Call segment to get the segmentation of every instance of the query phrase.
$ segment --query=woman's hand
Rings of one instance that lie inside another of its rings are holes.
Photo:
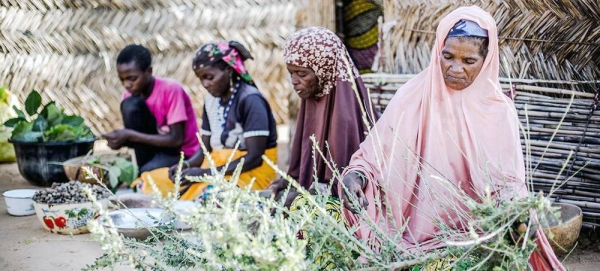
[[[177,172],[178,168],[178,164],[174,165],[169,168],[169,178],[170,180],[175,181],[175,179]],[[183,168],[182,166],[182,173],[185,169],[184,166]]]
[[[287,188],[288,188],[289,182],[286,180],[282,178],[279,179],[274,181],[270,183],[268,187],[265,189],[269,190],[271,190],[272,195],[276,201],[280,201],[284,195]],[[297,195],[298,195],[298,192],[292,187],[289,192],[284,202],[284,206],[289,208]]]
[[[111,149],[115,150],[119,149],[124,146],[127,141],[129,140],[130,134],[130,130],[126,129],[122,129],[120,130],[116,130],[110,133],[104,134],[101,136],[104,138],[108,141],[108,145]]]
[[[287,188],[288,184],[287,180],[281,178],[277,180],[271,182],[266,189],[269,190],[271,190],[272,196],[273,196],[277,199],[282,196],[280,194]]]
[[[195,167],[184,170],[182,170],[181,177],[181,182],[180,180],[181,185],[186,185],[190,183],[190,181],[186,178],[189,177],[198,177],[206,175],[211,175],[211,170],[209,169],[203,169],[198,167]]]
[[[177,172],[179,164],[174,164],[176,165],[171,166],[169,170],[169,178],[173,181],[175,181],[175,179]],[[183,161],[182,168],[182,173],[186,170],[190,168],[190,166],[189,162],[185,161]]]
[[[352,171],[347,174],[343,177],[342,184],[342,195],[341,195],[344,206],[346,208],[354,213],[358,213],[361,209],[365,209],[369,204],[365,196],[363,191],[366,185],[366,181],[363,180],[359,175],[359,173]]]

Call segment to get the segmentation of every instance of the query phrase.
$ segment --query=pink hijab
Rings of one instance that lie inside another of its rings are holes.
[[[406,224],[407,228],[399,245],[402,249],[412,249],[418,244],[420,248],[433,249],[443,247],[436,224],[442,221],[445,225],[458,230],[466,229],[470,214],[456,193],[465,193],[476,200],[482,197],[488,188],[492,194],[504,200],[521,197],[527,194],[524,163],[519,134],[519,121],[513,104],[502,92],[498,78],[499,68],[498,33],[495,21],[490,14],[477,6],[457,8],[439,22],[429,67],[399,89],[367,138],[353,156],[345,173],[355,170],[365,173],[368,183],[364,192],[369,202],[366,212],[382,231],[390,233]],[[489,32],[489,51],[480,72],[472,84],[461,92],[446,88],[440,65],[440,57],[448,31],[461,19],[473,21]],[[563,268],[553,253],[543,233],[539,230],[538,246],[543,260],[539,268],[550,265],[557,269]],[[377,236],[359,218],[348,210],[344,210],[346,219],[351,226],[358,224],[357,237],[377,243]]]

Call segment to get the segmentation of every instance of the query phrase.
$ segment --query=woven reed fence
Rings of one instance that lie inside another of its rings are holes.
[[[40,90],[45,101],[52,100],[69,111],[83,115],[97,134],[121,126],[119,107],[122,89],[115,70],[115,58],[119,51],[128,44],[139,43],[149,47],[153,53],[154,75],[174,78],[182,83],[191,96],[199,117],[201,113],[202,101],[205,92],[191,70],[191,58],[195,50],[203,43],[214,40],[238,40],[248,47],[255,59],[247,62],[248,69],[259,87],[272,106],[278,122],[286,122],[288,118],[288,99],[291,88],[282,55],[282,48],[286,37],[296,30],[299,3],[295,1],[273,0],[225,0],[219,1],[199,0],[195,1],[179,0],[6,0],[0,2],[0,84],[6,85],[23,100],[31,89]]]
[[[497,22],[500,36],[501,59],[506,59],[507,66],[501,65],[501,75],[507,77],[532,79],[559,80],[564,83],[549,84],[540,81],[535,85],[569,89],[574,88],[581,91],[593,92],[596,86],[588,81],[600,80],[600,0],[556,0],[552,1],[536,0],[508,0],[504,1],[494,0],[481,1],[467,0],[384,0],[384,23],[382,27],[381,58],[379,59],[380,71],[395,74],[412,74],[420,72],[429,64],[431,48],[434,44],[435,30],[441,18],[459,6],[471,5],[475,4],[490,12]],[[570,81],[578,81],[579,85],[571,86]]]
[[[527,133],[522,135],[523,151],[531,165],[530,170],[535,191],[543,191],[547,193],[560,186],[554,193],[554,198],[559,198],[563,202],[575,204],[582,208],[586,220],[585,225],[600,227],[600,109],[589,115],[592,106],[594,102],[594,94],[570,90],[535,86],[538,81],[534,80],[501,78],[500,81],[503,89],[507,91],[513,86],[516,92],[515,105],[521,122]],[[411,79],[414,75],[368,74],[362,76],[366,86],[370,89],[371,97],[376,110],[383,112],[398,88]],[[585,136],[579,145],[585,131]]]

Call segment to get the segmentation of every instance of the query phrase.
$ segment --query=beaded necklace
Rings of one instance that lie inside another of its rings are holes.
[[[230,83],[230,88],[231,96],[224,110],[223,115],[223,122],[221,125],[222,128],[225,128],[225,126],[230,109],[234,99],[239,87],[239,77],[234,87],[233,82]],[[219,104],[221,104],[222,100],[222,98],[219,98]]]

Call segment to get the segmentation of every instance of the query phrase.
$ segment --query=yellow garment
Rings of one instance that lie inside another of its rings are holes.
[[[440,259],[436,260],[427,264],[425,270],[428,271],[450,271],[453,264],[457,259],[455,256],[450,256]]]
[[[145,194],[152,194],[153,192],[149,182],[150,178],[156,185],[164,198],[169,193],[174,191],[174,185],[169,176],[169,168],[160,168],[155,170],[147,172],[143,172],[138,180],[131,185],[133,186],[138,185],[141,181],[141,192]],[[244,188],[250,184],[253,178],[255,178],[251,188],[253,190],[258,190],[265,189],[276,177],[276,173],[274,169],[270,167],[267,163],[263,162],[261,166],[242,173],[238,181],[238,186]],[[187,190],[183,191],[185,187],[179,189],[184,192],[180,196],[180,200],[193,200],[200,196],[208,184],[201,182],[191,184]],[[213,150],[210,154],[217,167],[225,165],[234,149],[224,149],[222,150]],[[277,147],[265,150],[265,155],[272,161],[277,161]],[[247,154],[247,152],[237,150],[233,156],[232,161],[237,159]],[[204,159],[201,169],[210,169],[208,159]],[[225,177],[229,179],[229,174]]]

